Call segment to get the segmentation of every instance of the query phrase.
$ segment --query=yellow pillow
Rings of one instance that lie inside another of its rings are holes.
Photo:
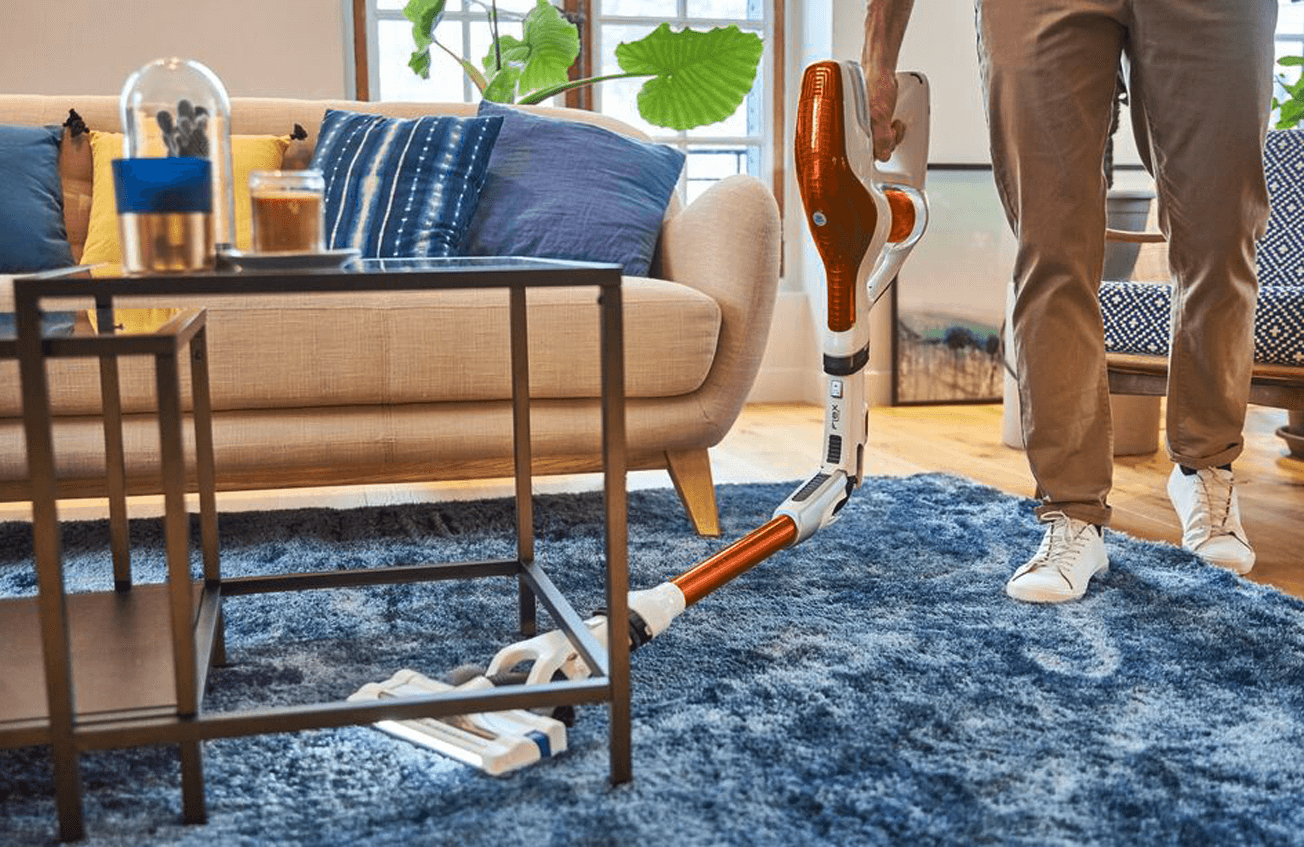
[[[122,134],[91,131],[90,137],[93,162],[91,210],[85,245],[81,260],[82,264],[121,263],[121,258],[115,196],[111,161],[122,157],[123,139]],[[231,140],[232,152],[236,246],[242,250],[249,250],[251,241],[251,203],[248,186],[250,172],[257,170],[275,170],[281,168],[284,155],[290,141],[289,137],[233,135]]]

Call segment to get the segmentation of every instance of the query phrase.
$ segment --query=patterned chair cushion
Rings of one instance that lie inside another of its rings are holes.
[[[1169,331],[1172,290],[1168,284],[1148,282],[1105,282],[1102,286],[1100,295],[1107,351],[1118,353],[1167,356],[1169,351]],[[1255,363],[1304,366],[1304,287],[1281,285],[1263,285],[1260,289],[1255,318]]]
[[[1257,245],[1257,268],[1260,284],[1255,321],[1255,363],[1304,366],[1304,129],[1270,131],[1265,146],[1265,174],[1271,206],[1266,232]],[[1150,282],[1104,281],[1099,292],[1105,328],[1106,349],[1111,352],[1163,356],[1168,354],[1172,286]]]

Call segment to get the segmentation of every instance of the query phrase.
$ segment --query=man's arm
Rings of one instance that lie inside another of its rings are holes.
[[[900,123],[892,121],[897,97],[896,72],[899,53],[913,5],[913,0],[867,0],[864,43],[861,62],[867,88],[868,109],[870,115],[875,158],[885,162],[890,156],[892,151],[900,141],[905,128]]]

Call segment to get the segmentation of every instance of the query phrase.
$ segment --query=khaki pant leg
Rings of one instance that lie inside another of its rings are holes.
[[[1104,251],[1105,188],[1102,164],[1119,62],[1125,38],[1125,0],[978,0],[978,32],[995,179],[1001,198],[1019,243],[1014,272],[1015,298],[1011,325],[1027,455],[1042,501],[1038,514],[1056,510],[1100,525],[1109,522],[1107,499],[1112,480],[1112,438],[1102,321],[1098,298]]]
[[[1272,89],[1273,41],[1277,12],[1277,0],[1132,0],[1134,19],[1129,40],[1134,117],[1139,143],[1146,145],[1158,188],[1160,225],[1168,237],[1174,299],[1166,424],[1169,454],[1174,461],[1196,468],[1228,463],[1240,453],[1253,356],[1253,320],[1257,289],[1254,252],[1269,212],[1261,158]]]

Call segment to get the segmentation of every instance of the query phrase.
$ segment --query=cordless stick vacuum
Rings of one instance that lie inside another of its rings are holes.
[[[895,121],[905,125],[902,140],[889,161],[880,164],[873,157],[863,75],[859,64],[849,61],[823,61],[806,68],[799,102],[795,154],[797,177],[810,231],[826,270],[827,300],[823,364],[826,375],[825,416],[821,466],[776,509],[771,520],[686,572],[658,586],[628,594],[631,651],[662,633],[683,610],[779,551],[802,541],[835,520],[861,481],[868,420],[863,371],[869,360],[869,310],[888,288],[927,224],[927,208],[924,189],[929,133],[928,85],[921,73],[899,73]],[[434,749],[495,775],[517,769],[566,749],[565,724],[524,709],[446,718],[380,722],[377,727]],[[556,630],[503,648],[487,667],[454,686],[405,669],[383,683],[365,685],[350,700],[423,695],[457,689],[467,691],[491,688],[519,666],[528,665],[524,684],[544,684],[556,678],[584,679],[592,672],[564,630]],[[584,622],[599,644],[607,644],[607,617],[599,614]]]

